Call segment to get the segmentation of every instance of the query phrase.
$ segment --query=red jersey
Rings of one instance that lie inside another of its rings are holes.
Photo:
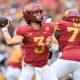
[[[57,29],[59,30],[60,34],[58,38],[58,40],[60,45],[61,51],[62,49],[62,54],[61,58],[71,60],[75,60],[80,61],[80,24],[78,23],[69,22],[65,21],[61,21],[58,25],[57,27],[59,27]]]
[[[24,37],[23,42],[23,47],[22,47],[24,51],[24,61],[26,64],[30,64],[37,67],[41,67],[47,64],[49,54],[49,50],[47,46],[46,45],[46,38],[52,35],[52,34],[54,30],[54,24],[52,23],[43,23],[40,29],[36,30],[35,30],[30,26],[22,26],[17,29],[17,34]]]

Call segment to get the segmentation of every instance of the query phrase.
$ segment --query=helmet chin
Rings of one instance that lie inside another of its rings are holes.
[[[35,21],[42,22],[43,20],[43,18],[40,18]]]
[[[28,22],[26,23],[30,25],[32,21],[33,22],[34,22],[40,25],[42,25],[42,23],[43,19],[33,20],[26,20],[25,18],[25,21]]]
[[[43,19],[39,19],[35,21],[31,21],[36,23],[38,23],[36,24],[42,25],[42,23]]]

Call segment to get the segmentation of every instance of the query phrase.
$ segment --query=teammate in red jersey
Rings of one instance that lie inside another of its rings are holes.
[[[38,5],[34,3],[31,3],[26,6],[25,7],[23,11],[23,16],[28,25],[19,27],[16,32],[17,35],[12,38],[10,36],[8,32],[7,28],[9,25],[9,24],[7,25],[3,28],[2,29],[3,34],[7,44],[10,45],[14,45],[18,44],[23,43],[22,49],[25,51],[23,51],[24,53],[24,60],[22,68],[22,73],[19,80],[32,80],[33,75],[36,75],[36,79],[38,80],[42,80],[40,79],[44,80],[43,77],[47,77],[46,78],[49,76],[45,76],[46,72],[47,71],[48,71],[49,66],[47,65],[49,53],[49,50],[47,46],[46,45],[46,38],[52,35],[54,31],[54,24],[52,23],[42,23],[43,18],[44,16],[43,17],[43,12],[42,8]],[[55,38],[55,43],[57,43],[56,39]],[[54,75],[55,79],[56,80],[57,80],[55,76]]]
[[[57,39],[59,43],[62,53],[61,57],[50,66],[50,70],[55,72],[58,79],[60,79],[69,74],[70,73],[72,73],[73,80],[80,80],[80,16],[78,10],[74,9],[70,9],[66,11],[65,14],[65,15],[62,21],[58,23],[57,27],[57,31],[58,35],[57,34]]]

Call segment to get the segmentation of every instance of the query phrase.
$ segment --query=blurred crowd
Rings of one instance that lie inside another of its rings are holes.
[[[0,0],[0,17],[4,17],[3,16],[8,18],[10,20],[10,24],[9,31],[12,37],[13,36],[14,36],[16,28],[22,25],[25,25],[26,23],[23,18],[23,10],[24,6],[31,2],[33,2],[37,3],[42,6],[45,11],[45,15],[47,15],[45,19],[46,20],[48,18],[52,18],[53,21],[56,22],[61,20],[63,16],[64,11],[70,8],[77,8],[79,11],[80,7],[80,0]],[[10,54],[8,53],[12,53],[14,49],[16,53],[16,51],[18,50],[12,47],[8,47],[5,42],[1,31],[0,32],[0,67],[1,65],[0,69],[0,73],[1,72],[5,73],[5,69],[7,64],[6,58],[7,60]]]

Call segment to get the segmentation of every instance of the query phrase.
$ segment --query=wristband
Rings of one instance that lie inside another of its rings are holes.
[[[5,27],[6,28],[2,28],[2,32],[8,31],[9,30]]]

